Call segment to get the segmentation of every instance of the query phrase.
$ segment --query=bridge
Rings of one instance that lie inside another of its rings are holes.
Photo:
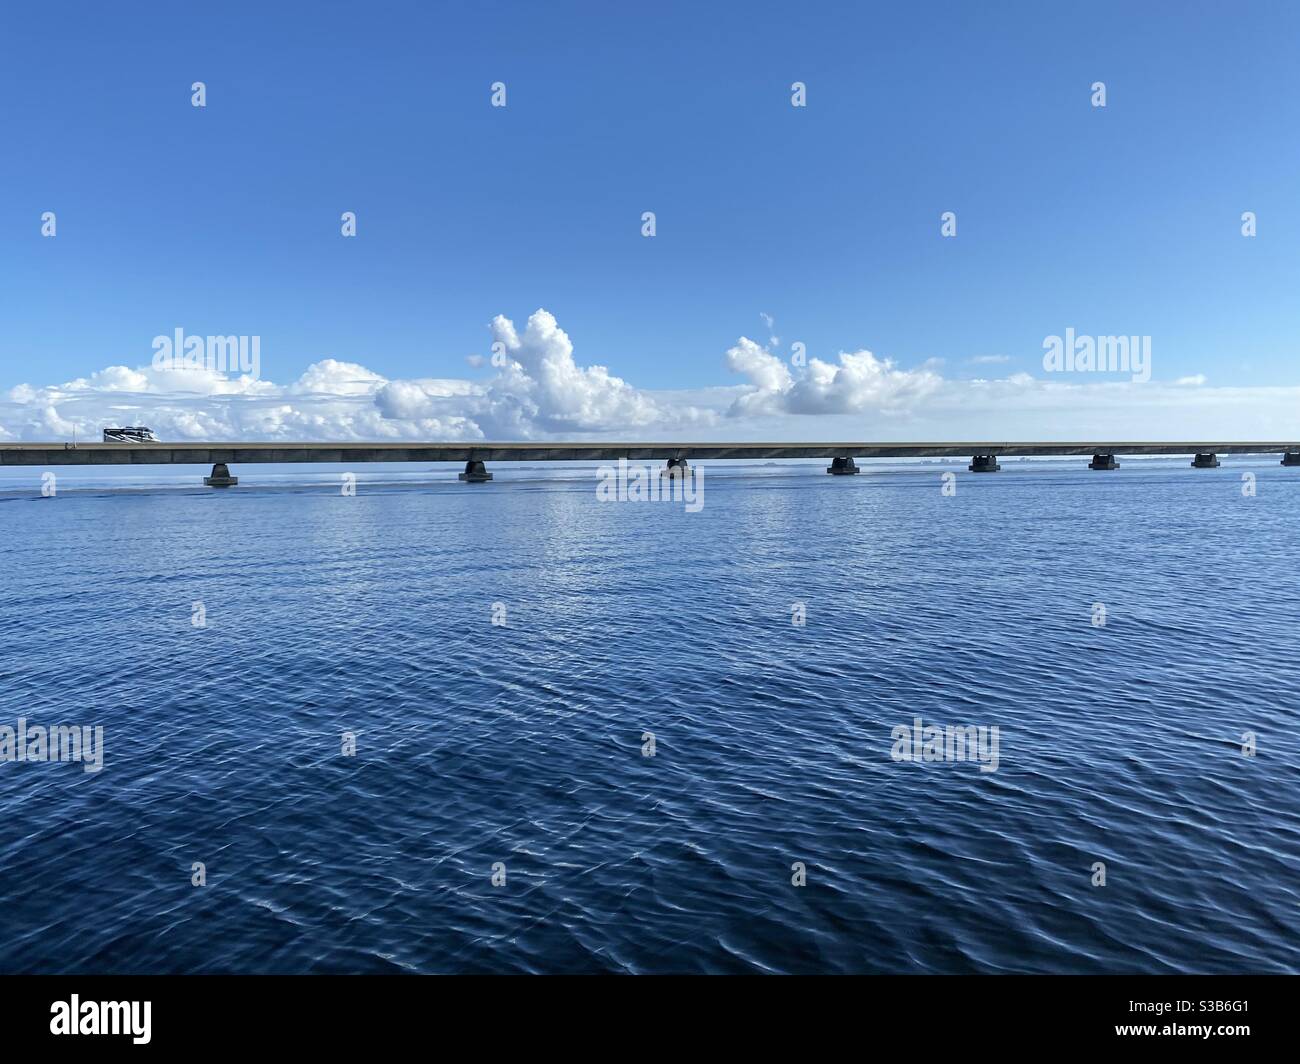
[[[970,472],[997,472],[999,457],[1048,457],[1091,456],[1090,470],[1114,470],[1122,455],[1192,455],[1192,468],[1217,468],[1219,454],[1282,454],[1281,465],[1300,466],[1300,440],[1259,442],[1194,440],[1131,442],[821,442],[769,443],[759,442],[460,442],[438,443],[386,442],[328,443],[307,442],[1,443],[0,466],[22,466],[212,464],[212,472],[203,482],[217,488],[237,484],[229,468],[232,464],[297,463],[349,464],[379,462],[428,463],[443,462],[464,463],[461,481],[484,482],[493,479],[486,462],[600,461],[665,461],[668,474],[687,473],[690,460],[829,459],[828,474],[849,475],[859,472],[855,459],[883,458],[971,457]]]

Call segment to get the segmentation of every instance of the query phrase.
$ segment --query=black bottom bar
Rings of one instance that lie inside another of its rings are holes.
[[[606,1043],[631,1015],[706,1017],[691,1039],[731,1039],[738,1034],[792,1039],[803,1055],[816,1043],[843,1046],[850,1037],[865,1046],[882,1031],[913,1031],[923,1022],[926,1057],[937,1047],[971,1051],[989,1039],[1031,1050],[1014,1056],[1033,1060],[1047,1050],[1113,1049],[1127,1045],[1136,1053],[1174,1049],[1176,1058],[1197,1044],[1221,1060],[1258,1058],[1292,1034],[1295,981],[1282,976],[847,976],[836,978],[624,978],[544,977],[427,979],[380,976],[9,977],[0,981],[4,1003],[6,1052],[12,1060],[45,1058],[30,1052],[70,1046],[93,1052],[114,1041],[136,1051],[135,1035],[53,1034],[52,1026],[67,1029],[75,997],[79,1024],[105,1002],[138,1003],[131,1016],[141,1021],[148,1001],[148,1043],[173,1060],[202,1043],[205,1057],[270,1049],[301,1056],[314,1051],[364,1051],[368,1060],[410,1048],[413,1036],[476,1043],[501,1029],[502,1017],[537,1044]]]

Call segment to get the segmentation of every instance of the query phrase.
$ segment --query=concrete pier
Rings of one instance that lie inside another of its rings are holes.
[[[470,483],[479,483],[493,480],[493,474],[487,471],[484,462],[480,460],[467,460],[465,469],[458,477],[459,481]]]
[[[997,456],[993,454],[975,454],[968,468],[971,473],[994,472],[999,471],[1001,467],[997,460]]]
[[[1300,466],[1300,451],[1289,451],[1284,454],[1280,464],[1284,466]]]
[[[849,475],[858,474],[860,471],[856,465],[853,457],[833,457],[831,466],[827,467],[826,472],[833,475]]]
[[[690,475],[690,467],[686,457],[668,457],[666,466],[661,475],[669,477],[685,477]]]
[[[226,463],[214,463],[211,475],[204,477],[202,482],[207,486],[221,488],[235,486],[238,482],[238,478],[231,475]]]
[[[1094,470],[1112,470],[1117,469],[1121,466],[1113,454],[1107,453],[1099,453],[1094,454],[1088,468]]]
[[[1191,463],[1192,468],[1216,468],[1220,466],[1220,462],[1215,453],[1205,452],[1197,452]]]

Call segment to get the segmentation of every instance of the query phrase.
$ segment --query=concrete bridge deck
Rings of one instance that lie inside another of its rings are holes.
[[[406,462],[410,463],[465,462],[462,482],[490,482],[487,461],[666,461],[668,476],[689,475],[689,461],[753,459],[831,459],[828,474],[857,474],[856,458],[971,457],[970,472],[998,472],[998,457],[1091,455],[1090,470],[1117,470],[1119,455],[1194,455],[1193,468],[1217,468],[1219,454],[1283,454],[1282,465],[1300,466],[1300,441],[957,442],[920,443],[840,442],[820,443],[744,443],[494,442],[450,443],[371,442],[349,443],[17,443],[0,446],[0,466],[212,464],[212,472],[203,482],[211,487],[231,487],[239,481],[229,470],[230,464]]]
[[[717,442],[489,442],[455,443],[368,442],[352,443],[214,442],[116,443],[0,443],[0,466],[300,463],[545,461],[690,460],[964,457],[980,455],[1009,456],[1263,454],[1300,452],[1300,439],[1290,441],[1233,441],[935,442],[880,443],[872,442],[721,443]]]

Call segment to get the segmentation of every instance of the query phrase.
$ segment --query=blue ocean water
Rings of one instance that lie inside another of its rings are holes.
[[[459,485],[452,472],[361,469],[354,498],[340,494],[338,472],[236,470],[241,485],[223,492],[197,487],[201,470],[60,473],[58,495],[42,499],[37,470],[4,470],[0,479],[0,724],[103,726],[103,766],[0,761],[0,970],[9,972],[1239,972],[1300,970],[1300,472],[1275,460],[1226,460],[1220,470],[1127,460],[1116,473],[1069,464],[1005,462],[1004,471],[976,477],[957,464],[828,477],[816,465],[706,469],[704,506],[597,502],[591,469],[497,467],[491,485]],[[997,726],[999,763],[895,761],[893,728],[923,724]],[[958,469],[956,495],[944,496],[939,473]],[[1256,495],[1242,495],[1242,472],[1257,474]]]

